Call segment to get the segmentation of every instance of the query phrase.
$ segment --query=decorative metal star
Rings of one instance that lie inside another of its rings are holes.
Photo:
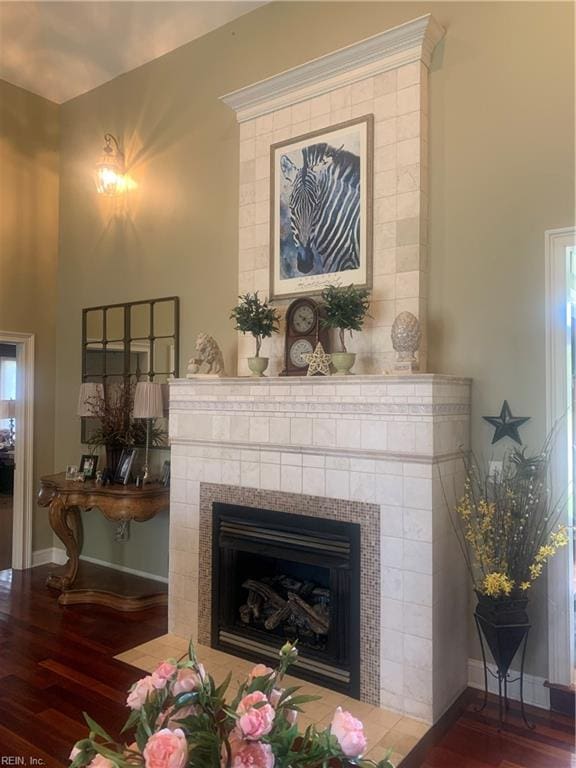
[[[311,376],[317,373],[323,375],[330,375],[330,370],[331,354],[326,353],[321,343],[318,342],[313,353],[302,354],[302,358],[308,365],[307,375]]]
[[[499,416],[490,417],[490,416],[481,417],[495,428],[492,445],[505,437],[509,437],[521,445],[522,441],[517,428],[528,421],[531,417],[513,417],[509,405],[505,399]]]

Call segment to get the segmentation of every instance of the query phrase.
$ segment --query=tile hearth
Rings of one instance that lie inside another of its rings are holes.
[[[328,725],[337,706],[342,706],[363,721],[369,746],[366,756],[376,761],[382,759],[391,748],[393,764],[397,765],[427,731],[429,727],[421,722],[394,712],[346,698],[334,692],[288,676],[285,684],[302,686],[302,693],[323,697],[321,701],[316,701],[304,709],[304,713],[299,716],[299,726],[303,730],[311,723],[323,728]],[[173,635],[166,635],[136,647],[117,656],[117,659],[149,673],[162,661],[168,658],[179,658],[187,652],[187,640]],[[232,671],[232,690],[246,675],[252,667],[252,663],[199,644],[197,648],[199,658],[218,684]]]
[[[366,612],[368,595],[378,605],[380,617],[367,639],[371,653],[364,652],[361,700],[434,723],[467,685],[466,581],[443,494],[455,491],[463,478],[459,451],[468,445],[470,381],[453,377],[425,374],[407,377],[357,376],[338,378],[246,378],[177,380],[172,382],[170,396],[170,432],[172,448],[170,547],[169,632],[213,645],[214,639],[206,629],[206,565],[210,558],[206,527],[210,522],[210,506],[215,496],[237,494],[246,506],[298,514],[303,509],[335,509],[356,503],[353,521],[372,528],[378,552],[371,556],[367,538],[361,556],[374,570],[368,583],[361,584],[361,604]],[[369,523],[374,509],[378,523]]]

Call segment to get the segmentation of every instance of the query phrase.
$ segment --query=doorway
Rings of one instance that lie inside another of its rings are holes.
[[[0,330],[0,367],[0,526],[0,557],[0,568],[24,569],[32,566],[32,526],[34,491],[33,458],[34,390],[34,334]],[[11,507],[11,521],[9,511],[4,511],[6,506]]]
[[[552,470],[552,486],[558,494],[566,494],[566,503],[563,507],[560,523],[567,527],[569,534],[569,546],[561,549],[548,565],[549,668],[548,672],[549,682],[554,686],[572,686],[575,681],[575,603],[576,590],[574,581],[576,553],[574,539],[574,492],[573,479],[576,454],[574,436],[576,432],[575,410],[576,384],[576,227],[548,230],[545,234],[546,283],[546,392],[547,428],[556,430],[556,447]]]
[[[0,570],[10,569],[12,565],[12,540],[14,505],[13,501],[14,485],[15,453],[15,415],[17,370],[16,345],[0,343]]]

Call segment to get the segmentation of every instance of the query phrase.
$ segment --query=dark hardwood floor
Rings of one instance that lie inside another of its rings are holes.
[[[127,688],[143,673],[113,658],[117,654],[165,633],[167,629],[167,608],[156,608],[134,613],[123,613],[91,606],[59,607],[56,602],[57,594],[43,586],[51,566],[42,566],[28,571],[0,571],[0,757],[24,757],[28,766],[32,757],[43,761],[47,768],[67,766],[71,744],[87,734],[82,712],[86,711],[114,734],[118,733],[126,718],[127,710],[124,705]],[[85,563],[83,569],[99,568]]]
[[[0,571],[11,567],[12,559],[12,543],[13,521],[13,496],[10,494],[0,493]]]
[[[143,673],[113,658],[117,654],[166,632],[166,608],[156,608],[136,613],[121,614],[112,610],[88,606],[58,607],[56,594],[43,585],[51,565],[23,572],[0,571],[0,758],[24,757],[26,766],[32,765],[31,758],[42,760],[45,768],[62,768],[68,765],[68,755],[73,743],[87,733],[81,712],[86,711],[116,736],[128,713],[124,705],[127,688]],[[493,698],[484,713],[474,712],[478,693],[470,691],[460,703],[403,762],[402,768],[576,768],[573,720],[529,707],[530,716],[537,726],[535,731],[529,731],[522,725],[515,706],[509,714],[509,722],[500,733],[497,728],[497,708]],[[84,563],[83,568],[99,568]]]
[[[400,768],[572,768],[576,767],[575,727],[574,720],[534,707],[526,707],[528,718],[537,727],[533,730],[527,729],[520,716],[518,702],[512,702],[503,727],[499,729],[497,697],[490,695],[487,707],[481,712],[477,711],[483,697],[479,691],[468,689],[455,706],[426,736],[422,742],[404,759]]]

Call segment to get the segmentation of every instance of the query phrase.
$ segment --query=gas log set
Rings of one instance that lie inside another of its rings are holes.
[[[330,626],[330,590],[308,581],[300,581],[286,575],[264,577],[260,580],[246,579],[241,586],[248,591],[246,602],[239,609],[240,619],[246,625],[251,625],[271,632],[279,629],[284,636],[291,639],[297,639],[311,647],[320,649],[326,645],[326,639]]]

